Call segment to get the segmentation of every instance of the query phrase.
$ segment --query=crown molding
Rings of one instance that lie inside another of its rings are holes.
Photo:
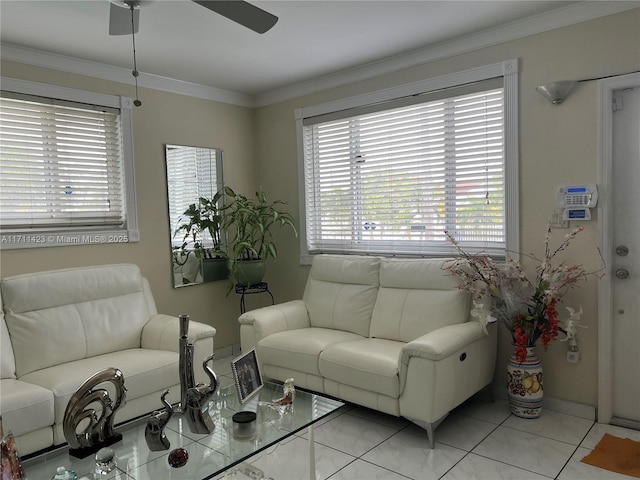
[[[387,74],[419,65],[506,42],[633,9],[640,5],[639,1],[582,1],[541,14],[493,28],[375,62],[334,73],[254,96],[156,75],[141,73],[138,79],[139,86],[215,101],[247,107],[260,107]],[[130,70],[123,68],[10,44],[1,44],[1,59],[127,84],[133,84]]]
[[[127,84],[133,84],[133,78],[129,69],[114,66],[77,58],[29,48],[17,45],[2,43],[1,48],[1,59],[86,76]],[[254,107],[254,98],[248,95],[214,87],[197,84],[161,76],[140,72],[138,79],[138,86],[194,97],[247,107]]]
[[[466,53],[529,36],[633,9],[640,6],[639,1],[583,1],[547,12],[468,35],[372,63],[356,67],[257,95],[255,99],[255,107],[261,107],[329,89],[366,80],[419,65]]]

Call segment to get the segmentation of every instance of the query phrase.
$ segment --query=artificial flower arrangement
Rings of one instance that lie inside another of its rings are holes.
[[[579,226],[566,235],[564,241],[555,249],[550,248],[551,224],[548,222],[545,238],[545,249],[544,258],[540,259],[534,255],[525,256],[537,263],[535,279],[531,280],[525,273],[519,261],[507,258],[506,263],[497,264],[489,256],[478,254],[470,254],[464,251],[450,232],[444,231],[449,240],[459,253],[459,257],[446,261],[443,268],[461,279],[458,288],[471,292],[474,299],[474,308],[471,314],[478,318],[486,330],[486,324],[498,321],[506,326],[510,331],[515,348],[515,359],[521,363],[525,361],[527,354],[527,347],[534,347],[539,339],[546,350],[551,341],[557,338],[560,331],[566,335],[565,341],[575,342],[576,327],[583,326],[579,322],[582,312],[582,307],[577,311],[567,306],[569,317],[560,326],[558,308],[565,294],[579,282],[593,276],[600,278],[604,267],[604,260],[600,254],[603,265],[598,271],[588,272],[580,265],[567,265],[563,262],[554,265],[552,261],[557,255],[568,247],[577,234],[583,231],[583,227]],[[491,301],[490,309],[483,309],[484,305],[480,301]]]

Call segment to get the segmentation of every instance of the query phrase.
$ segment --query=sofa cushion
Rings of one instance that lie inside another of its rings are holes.
[[[308,309],[311,326],[316,327],[347,331],[363,336],[369,336],[371,314],[378,290],[379,280],[378,274],[380,259],[376,257],[320,255],[314,258],[312,267],[307,282],[303,298]]]
[[[351,342],[363,338],[353,333],[336,330],[312,327],[285,331],[269,335],[259,341],[256,347],[257,356],[262,364],[284,367],[309,374],[320,375],[318,364],[318,358],[321,352],[329,345],[344,342]]]
[[[402,259],[386,258],[381,260],[379,275],[380,281],[380,286],[390,288],[436,290],[448,290],[457,289],[459,283],[456,277],[441,269],[447,260],[439,259]]]
[[[38,385],[52,391],[54,396],[55,416],[56,423],[62,423],[66,407],[70,398],[84,381],[94,374],[106,368],[113,367],[120,369],[124,377],[127,399],[132,400],[163,389],[176,386],[179,382],[178,369],[179,355],[175,352],[139,349],[130,349],[89,358],[43,369],[21,377],[22,380]],[[104,383],[109,391],[114,395],[114,389],[109,387],[110,383]]]
[[[470,297],[468,292],[456,288],[457,284],[453,278],[441,269],[442,260],[383,260],[380,269],[380,287],[372,314],[370,337],[381,338],[403,342],[409,342],[427,333],[445,326],[466,322],[468,318],[470,306]]]
[[[15,378],[15,360],[11,340],[6,325],[4,317],[4,313],[0,311],[0,379],[6,379]]]
[[[139,268],[135,265],[125,264],[51,271],[5,278],[1,285],[7,325],[14,348],[17,377],[37,370],[84,358],[121,350],[140,347],[141,329],[150,317],[149,305],[145,296],[143,281]],[[33,355],[31,351],[37,351],[39,355]]]
[[[463,290],[448,291],[397,289],[380,288],[372,316],[371,333],[372,337],[405,342],[409,342],[425,334],[445,326],[466,322],[469,310],[469,295]]]
[[[2,379],[0,383],[0,402],[3,425],[5,434],[11,432],[17,436],[42,428],[52,426],[54,422],[54,397],[53,392],[40,386],[14,379]]]
[[[355,341],[338,343],[327,346],[320,354],[319,369],[322,376],[336,382],[395,398],[399,397],[399,363],[404,343],[389,340],[368,338]]]

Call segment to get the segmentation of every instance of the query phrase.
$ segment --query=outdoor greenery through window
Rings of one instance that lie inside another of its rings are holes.
[[[451,248],[443,230],[448,230],[465,246],[502,258],[507,248],[505,142],[505,90],[502,78],[367,105],[303,117],[301,130],[303,159],[304,208],[307,252],[395,255],[445,256],[451,254]]]
[[[136,238],[135,212],[129,213],[133,194],[133,179],[125,179],[127,173],[133,176],[129,115],[124,123],[119,97],[95,95],[99,98],[107,97],[112,105],[97,105],[6,90],[4,81],[0,103],[0,220],[2,248],[16,248],[76,244],[129,242]],[[60,88],[65,95],[73,98],[73,90]],[[45,87],[40,84],[29,84],[27,90]],[[128,157],[130,171],[126,173],[125,158]]]

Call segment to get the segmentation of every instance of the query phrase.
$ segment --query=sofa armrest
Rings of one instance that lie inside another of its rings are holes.
[[[283,331],[310,327],[309,315],[304,301],[300,300],[295,300],[250,311],[241,315],[238,320],[241,326],[241,349],[245,352],[255,347],[259,340],[271,334]]]
[[[470,321],[465,323],[447,326],[423,335],[404,346],[399,367],[402,392],[400,398],[400,413],[403,417],[428,423],[435,423],[455,407],[490,383],[494,377],[497,346],[497,326],[494,324],[486,326],[488,335],[484,333],[482,324],[477,321]]]
[[[403,350],[402,363],[407,365],[410,357],[419,357],[437,361],[445,358],[467,345],[486,336],[481,325],[477,320],[468,322],[446,326],[428,333],[406,344]]]
[[[162,314],[151,315],[149,320],[143,328],[141,338],[141,348],[159,350],[164,350],[178,352],[179,348],[179,318]],[[189,341],[196,345],[203,340],[214,337],[216,333],[216,329],[208,325],[199,322],[189,321]]]

